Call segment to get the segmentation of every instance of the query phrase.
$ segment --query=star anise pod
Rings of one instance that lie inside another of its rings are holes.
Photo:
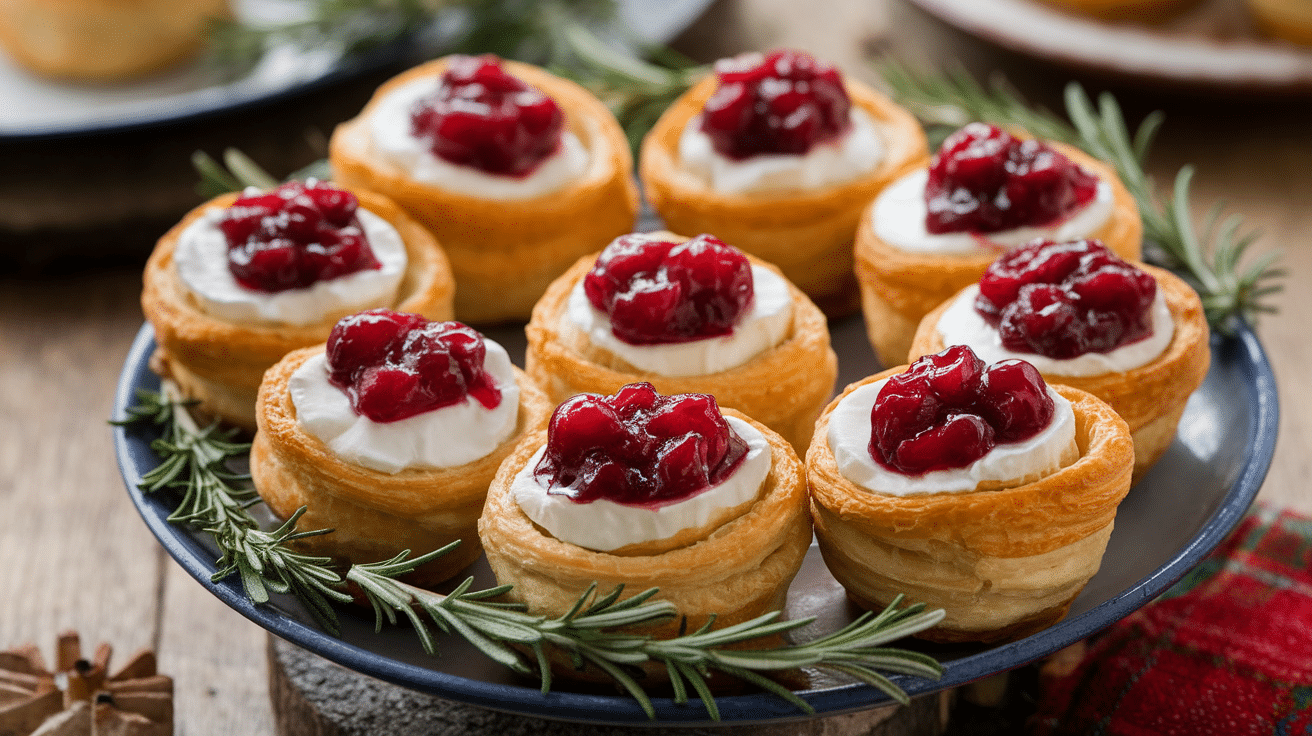
[[[79,636],[74,632],[64,632],[57,639],[55,670],[49,670],[39,649],[30,644],[0,653],[0,734],[21,736],[173,736],[173,679],[158,673],[155,655],[150,649],[142,649],[114,674],[108,674],[112,648],[106,643],[100,643],[91,659],[83,658]]]

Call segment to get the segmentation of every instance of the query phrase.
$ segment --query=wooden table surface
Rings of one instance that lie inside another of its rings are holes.
[[[175,677],[178,734],[270,734],[273,730],[266,689],[265,634],[204,591],[162,552],[129,502],[116,468],[107,421],[116,382],[126,351],[142,320],[138,302],[140,262],[106,270],[35,278],[0,272],[0,502],[0,649],[32,641],[50,652],[57,631],[80,630],[85,644],[113,642],[121,660],[143,645],[158,650],[161,671]],[[1264,231],[1263,247],[1282,249],[1289,274],[1277,315],[1265,317],[1257,327],[1277,374],[1283,412],[1275,461],[1258,499],[1312,513],[1312,497],[1305,485],[1312,472],[1312,424],[1307,376],[1312,350],[1306,337],[1312,314],[1312,116],[1293,102],[1260,102],[1116,88],[1132,112],[1164,107],[1169,117],[1150,167],[1164,181],[1186,161],[1197,165],[1196,208],[1200,212],[1220,199]],[[704,58],[783,44],[810,49],[871,80],[875,76],[863,60],[873,43],[915,63],[960,64],[977,71],[1000,69],[1039,99],[1053,99],[1068,74],[994,50],[938,23],[902,1],[850,0],[816,13],[813,4],[779,0],[721,0],[681,41],[683,48]]]

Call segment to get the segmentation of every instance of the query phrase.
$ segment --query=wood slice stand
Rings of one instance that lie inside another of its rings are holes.
[[[578,724],[505,713],[447,700],[402,688],[346,669],[271,635],[268,643],[269,691],[278,736],[459,736],[481,734],[504,736],[627,736],[638,733],[650,736],[861,736],[937,736],[945,730],[952,695],[950,691],[916,698],[909,707],[887,706],[856,713],[772,725],[693,727]]]

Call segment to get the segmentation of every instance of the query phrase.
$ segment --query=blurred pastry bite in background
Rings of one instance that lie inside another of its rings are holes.
[[[201,48],[207,27],[214,21],[231,15],[228,0],[0,0],[0,44],[17,63],[38,74],[68,80],[109,82],[142,76],[168,67],[194,55]]]

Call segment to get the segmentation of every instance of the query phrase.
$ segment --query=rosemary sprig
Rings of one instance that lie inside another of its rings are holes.
[[[1146,116],[1132,136],[1115,97],[1104,92],[1095,104],[1081,86],[1073,81],[1065,88],[1065,106],[1070,122],[1025,102],[1014,89],[998,78],[987,88],[962,71],[941,76],[915,74],[897,63],[885,63],[882,74],[897,98],[928,124],[956,127],[974,120],[1019,127],[1039,137],[1069,143],[1112,165],[1138,205],[1150,256],[1163,265],[1182,271],[1200,294],[1211,327],[1224,334],[1232,334],[1238,318],[1253,320],[1258,313],[1275,311],[1267,300],[1283,288],[1277,281],[1287,274],[1278,264],[1279,252],[1269,252],[1254,256],[1247,265],[1241,264],[1258,235],[1236,215],[1222,217],[1219,204],[1206,215],[1201,233],[1195,229],[1189,197],[1194,168],[1186,165],[1176,174],[1170,198],[1163,201],[1144,166],[1152,142],[1165,119],[1159,111]]]
[[[152,425],[162,433],[151,445],[162,463],[142,477],[141,488],[148,493],[168,489],[181,493],[182,501],[168,521],[209,531],[221,553],[213,581],[238,574],[249,598],[259,604],[269,601],[269,593],[291,593],[304,602],[321,626],[335,635],[340,632],[332,603],[350,603],[349,586],[357,588],[374,609],[377,629],[405,617],[428,653],[437,651],[433,629],[463,637],[491,659],[524,674],[538,674],[545,694],[552,685],[549,650],[562,650],[576,667],[594,666],[607,674],[637,701],[650,718],[656,717],[653,703],[635,675],[642,663],[663,663],[674,687],[676,703],[688,702],[690,686],[715,721],[720,714],[706,679],[714,669],[778,695],[808,714],[814,709],[796,694],[759,673],[807,666],[842,672],[905,703],[908,696],[885,672],[937,679],[943,671],[938,662],[924,654],[885,647],[886,643],[934,626],[944,615],[943,610],[925,611],[923,603],[900,608],[900,597],[880,614],[866,614],[842,630],[810,642],[763,649],[721,649],[726,646],[787,632],[811,623],[810,619],[778,621],[778,612],[716,630],[712,621],[693,633],[662,641],[631,629],[676,616],[674,604],[654,599],[656,588],[622,600],[623,586],[599,596],[594,583],[565,615],[555,618],[526,613],[521,606],[496,600],[512,589],[508,585],[473,591],[470,577],[446,595],[422,589],[395,579],[450,551],[458,542],[414,558],[406,551],[387,561],[352,565],[341,575],[331,559],[296,553],[288,543],[330,530],[295,531],[304,507],[274,531],[262,531],[248,509],[260,500],[249,484],[249,476],[228,471],[227,460],[246,454],[250,445],[235,443],[215,425],[201,429],[165,384],[165,392],[138,391],[138,402],[119,425]]]
[[[446,32],[440,44],[444,52],[487,53],[544,64],[552,63],[562,52],[559,30],[570,23],[597,23],[612,17],[614,0],[308,0],[299,18],[287,22],[257,25],[233,19],[214,24],[209,37],[212,61],[217,68],[234,77],[249,70],[274,46],[285,45],[301,49],[332,49],[349,58],[380,47],[437,33],[439,20],[454,20],[440,29]]]
[[[866,613],[840,631],[810,642],[766,649],[725,649],[721,647],[783,633],[810,624],[812,619],[779,621],[777,611],[726,628],[712,629],[713,620],[694,633],[665,640],[622,631],[676,616],[673,603],[650,599],[659,591],[655,587],[621,601],[623,586],[598,596],[595,584],[565,614],[555,619],[532,615],[510,606],[490,604],[482,600],[508,592],[510,585],[468,594],[471,577],[446,596],[394,580],[422,563],[402,555],[383,563],[353,566],[346,578],[360,587],[373,605],[379,630],[384,619],[396,624],[398,611],[408,617],[428,652],[434,651],[421,612],[444,633],[459,633],[491,658],[525,675],[533,672],[512,644],[531,650],[544,693],[550,690],[552,680],[547,649],[551,646],[566,651],[577,670],[590,665],[602,670],[629,692],[651,719],[655,717],[654,705],[631,671],[647,662],[664,664],[679,704],[687,702],[689,684],[699,696],[714,721],[720,716],[706,680],[714,669],[753,684],[784,699],[808,714],[815,712],[807,702],[759,672],[790,670],[806,666],[839,671],[878,689],[903,704],[910,702],[904,691],[878,670],[936,679],[943,673],[940,663],[925,654],[884,647],[886,643],[929,628],[942,619],[944,610],[925,611],[924,603],[901,608],[900,596],[879,614]]]

